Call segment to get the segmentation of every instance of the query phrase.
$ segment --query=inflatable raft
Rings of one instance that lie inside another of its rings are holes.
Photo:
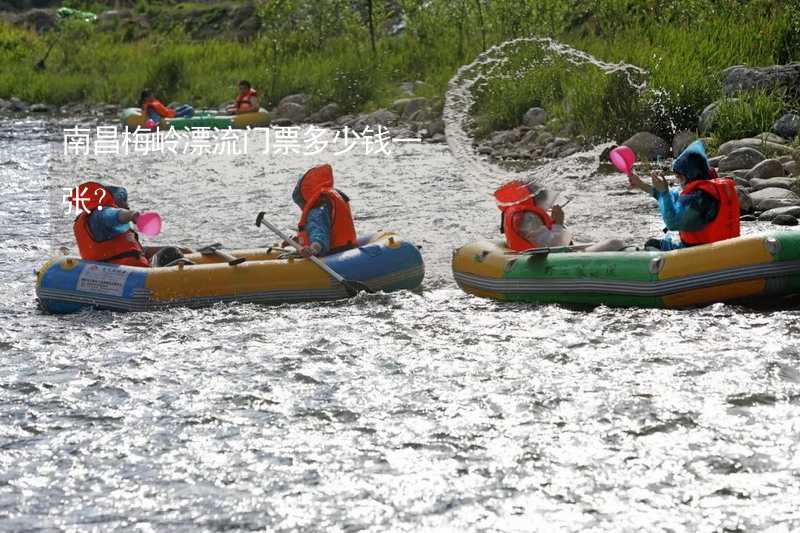
[[[455,251],[452,264],[455,279],[463,290],[474,295],[500,300],[519,302],[577,304],[631,307],[678,308],[706,305],[717,302],[731,302],[779,305],[787,297],[800,296],[800,232],[775,232],[747,236],[671,252],[611,252],[589,253],[542,249],[519,253],[511,252],[501,244],[486,242],[471,243]]]
[[[223,129],[241,129],[249,127],[261,127],[269,124],[269,116],[266,110],[262,109],[256,112],[233,115],[198,115],[188,118],[162,118],[159,124],[159,129],[166,130],[173,128],[177,130],[188,130],[201,127]],[[120,113],[123,127],[133,131],[138,127],[145,128],[146,119],[139,108],[127,108]]]
[[[119,311],[145,311],[179,306],[198,307],[233,301],[271,304],[340,299],[348,297],[347,290],[307,259],[279,259],[283,249],[262,248],[243,250],[226,250],[229,254],[247,260],[233,266],[216,255],[189,254],[185,257],[196,264],[157,268],[134,267],[87,261],[67,256],[51,259],[36,272],[37,279],[36,292],[40,308],[47,312],[60,314],[74,312],[90,307]],[[358,248],[324,257],[323,261],[346,279],[361,282],[374,291],[392,291],[418,288],[424,276],[424,264],[418,248],[391,232],[383,232],[359,240]]]

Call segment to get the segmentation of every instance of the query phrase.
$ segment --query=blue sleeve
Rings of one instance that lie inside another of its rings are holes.
[[[716,208],[709,219],[709,209],[701,205],[703,201],[703,194],[699,192],[682,195],[680,189],[674,188],[664,192],[653,190],[653,195],[657,200],[661,214],[667,229],[671,231],[699,231],[711,220],[716,216]]]
[[[123,223],[119,222],[119,214],[121,210],[117,208],[106,207],[101,210],[96,210],[91,213],[88,218],[89,229],[93,238],[97,241],[107,241],[131,229],[130,223]]]
[[[330,208],[324,203],[310,210],[306,224],[306,229],[311,243],[315,242],[320,244],[322,248],[319,255],[324,255],[329,251],[330,245],[331,221]]]

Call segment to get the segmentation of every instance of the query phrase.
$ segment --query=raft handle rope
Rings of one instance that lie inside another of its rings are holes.
[[[215,244],[208,245],[199,249],[198,252],[204,255],[216,255],[227,261],[230,266],[236,266],[246,261],[246,258],[233,256],[221,250],[222,244],[220,243],[213,243]]]

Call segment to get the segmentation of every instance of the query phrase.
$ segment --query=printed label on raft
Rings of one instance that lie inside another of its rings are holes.
[[[77,290],[116,296],[122,296],[125,284],[130,272],[111,266],[95,265],[94,264],[85,266],[78,279]]]

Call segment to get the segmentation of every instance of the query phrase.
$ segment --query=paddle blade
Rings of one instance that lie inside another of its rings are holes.
[[[632,149],[626,146],[620,146],[610,151],[609,158],[616,168],[627,175],[630,175],[634,164],[636,160],[636,156]]]
[[[136,224],[137,228],[141,234],[150,237],[156,236],[161,233],[162,225],[162,217],[156,212],[149,211],[140,213],[137,219]]]

